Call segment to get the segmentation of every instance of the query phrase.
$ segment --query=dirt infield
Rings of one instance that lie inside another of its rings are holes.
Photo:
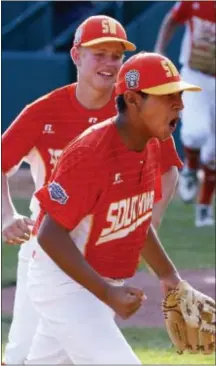
[[[129,319],[124,321],[117,317],[117,321],[120,327],[133,327],[131,326],[140,327],[163,327],[163,321],[162,314],[160,310],[160,305],[162,297],[162,293],[160,289],[158,280],[153,276],[142,271],[137,273],[135,277],[129,281],[130,284],[139,287],[137,288],[142,288],[147,296],[147,299],[145,303],[139,311]],[[187,270],[181,271],[182,276],[190,282],[194,286],[199,290],[205,293],[210,296],[215,297],[215,271],[210,269],[203,270],[199,270],[193,271]],[[2,289],[2,314],[12,315],[14,295],[15,288],[13,287]]]

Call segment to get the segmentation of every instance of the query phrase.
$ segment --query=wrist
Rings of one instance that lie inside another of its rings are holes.
[[[10,224],[16,216],[17,215],[18,215],[16,211],[17,210],[10,210],[12,211],[3,214],[2,217],[2,226],[5,227],[9,225],[10,225]]]
[[[182,279],[178,272],[173,272],[165,276],[160,278],[161,283],[165,290],[174,289],[175,289],[178,284],[182,281]]]
[[[100,295],[98,296],[100,299],[102,301],[107,304],[108,304],[112,289],[112,286],[103,279],[102,283],[100,285],[100,289],[99,291]]]

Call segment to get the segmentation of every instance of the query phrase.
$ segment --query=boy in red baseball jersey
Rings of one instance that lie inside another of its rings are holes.
[[[36,190],[48,182],[52,171],[65,146],[80,133],[90,126],[116,114],[114,85],[117,73],[122,63],[124,51],[134,51],[136,46],[128,41],[124,28],[116,20],[106,16],[94,16],[89,18],[78,27],[71,52],[72,58],[77,68],[78,74],[78,82],[58,89],[37,100],[25,108],[15,120],[3,136],[2,145],[3,154],[2,165],[3,172],[2,181],[3,215],[3,239],[10,244],[22,244],[19,253],[16,294],[14,308],[13,320],[9,335],[9,342],[6,347],[5,356],[5,362],[9,364],[17,364],[22,363],[26,356],[38,321],[37,313],[33,309],[26,293],[27,270],[29,259],[33,250],[33,240],[29,240],[30,231],[29,224],[33,224],[38,214],[39,210],[37,199],[33,196],[30,206],[32,214],[31,219],[18,214],[12,204],[9,194],[7,183],[7,176],[17,169],[23,160],[27,162],[30,166]],[[177,178],[177,168],[182,166],[174,145],[173,139],[169,137],[166,141],[161,142],[161,171],[163,175],[162,198],[154,207],[153,222],[158,227],[164,211],[173,193]]]
[[[166,140],[174,130],[183,106],[181,94],[183,90],[197,91],[201,88],[182,81],[174,65],[166,58],[157,54],[141,53],[130,58],[121,68],[117,78],[116,91],[118,96],[116,100],[118,115],[90,128],[74,140],[63,152],[48,183],[35,194],[41,205],[41,212],[34,229],[35,237],[35,251],[30,265],[28,286],[30,296],[41,318],[26,364],[61,364],[65,363],[82,364],[105,364],[140,365],[141,363],[124,338],[114,321],[114,312],[125,318],[136,312],[143,302],[144,294],[142,290],[124,285],[124,279],[131,277],[135,272],[141,254],[165,285],[174,289],[181,279],[175,267],[165,253],[151,225],[153,204],[161,198],[160,147],[159,140]]]
[[[121,24],[114,19],[106,16],[95,16],[89,18],[81,25],[77,31],[71,51],[71,56],[77,68],[78,76],[78,82],[63,87],[55,90],[25,107],[2,137],[2,168],[3,238],[8,244],[21,244],[18,263],[16,291],[12,324],[9,333],[9,340],[5,349],[5,364],[22,364],[27,356],[38,321],[38,316],[27,296],[26,288],[28,265],[33,249],[33,242],[30,237],[31,227],[39,212],[38,200],[33,195],[30,206],[31,219],[18,214],[13,206],[9,194],[7,177],[15,171],[23,161],[27,162],[30,166],[36,190],[40,188],[47,182],[56,163],[63,150],[68,143],[88,127],[116,114],[114,85],[117,73],[122,63],[124,52],[135,50],[135,45],[129,42],[124,29]],[[115,28],[115,34],[105,33],[110,24]],[[92,46],[86,46],[85,42],[92,40]],[[84,31],[80,38],[80,29]]]

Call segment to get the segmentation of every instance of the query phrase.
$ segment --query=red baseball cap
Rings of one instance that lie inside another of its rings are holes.
[[[165,95],[180,92],[185,90],[192,91],[200,91],[201,87],[190,84],[182,80],[180,75],[174,64],[169,59],[162,55],[155,53],[141,52],[129,58],[121,67],[117,77],[116,88],[116,95],[122,95],[127,90],[141,91],[147,94],[156,95]]]
[[[136,50],[136,46],[132,43],[127,40],[127,36],[125,30],[121,24],[116,20],[108,16],[104,15],[100,15],[96,16],[92,16],[88,18],[77,28],[74,39],[74,46],[79,46],[88,47],[99,44],[105,42],[117,41],[122,43],[127,51],[132,51]]]

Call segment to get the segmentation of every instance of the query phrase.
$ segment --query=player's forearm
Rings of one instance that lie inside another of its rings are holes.
[[[148,265],[158,277],[162,281],[169,287],[175,287],[181,278],[176,268],[167,254],[164,249],[157,235],[155,230],[151,224],[149,230],[148,235],[143,248],[142,252],[142,256]]]
[[[48,215],[46,215],[40,227],[38,235],[38,242],[43,249],[58,266],[70,277],[87,289],[102,301],[106,302],[107,293],[109,286],[105,280],[90,266],[72,240],[69,236],[68,231],[61,226]]]
[[[168,14],[164,19],[158,33],[158,37],[156,41],[155,48],[155,52],[162,53],[162,55],[165,51],[167,47],[169,42],[174,34],[175,31],[177,27],[177,23],[173,20],[170,14]]]
[[[16,210],[12,202],[10,194],[7,176],[2,172],[2,221],[3,227],[10,221],[16,212]]]
[[[178,180],[179,172],[178,174],[178,169],[176,166],[172,166],[169,171],[162,175],[162,199],[154,205],[153,210],[152,223],[155,229],[158,230],[161,223],[166,210],[175,193]]]

